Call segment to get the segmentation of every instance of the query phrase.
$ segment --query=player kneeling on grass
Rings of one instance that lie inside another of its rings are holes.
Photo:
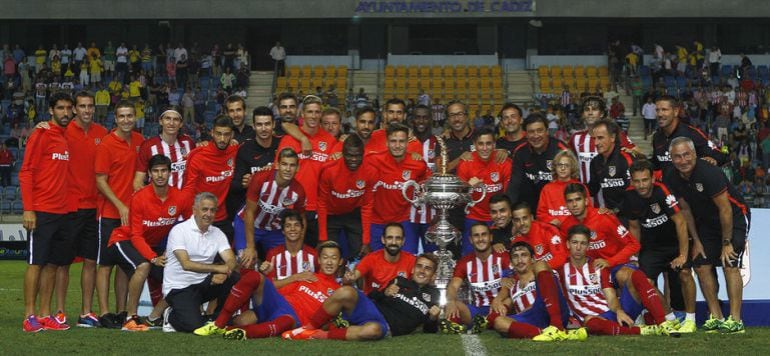
[[[309,339],[336,339],[353,341],[358,340],[378,340],[389,334],[395,336],[410,334],[422,324],[424,332],[437,332],[437,322],[440,311],[438,306],[439,292],[432,284],[438,264],[437,258],[429,253],[418,257],[413,268],[411,280],[400,276],[393,279],[383,291],[375,290],[370,293],[368,298],[361,292],[349,286],[344,286],[334,292],[331,296],[313,316],[308,324],[283,334],[284,338],[296,340]],[[320,329],[337,316],[340,312],[350,326],[341,328],[330,328],[328,332]]]
[[[569,317],[569,310],[565,299],[554,275],[546,263],[535,260],[533,248],[528,244],[520,241],[512,244],[510,253],[514,274],[511,278],[504,278],[501,290],[492,302],[491,312],[488,318],[489,322],[501,335],[513,338],[531,338],[536,341],[584,340],[588,337],[585,328],[565,332],[564,327]]]
[[[591,334],[600,335],[665,335],[669,333],[668,329],[659,325],[643,326],[639,327],[633,326],[634,321],[646,306],[657,320],[663,316],[663,307],[654,289],[645,292],[655,295],[653,299],[651,295],[645,296],[653,303],[646,303],[644,307],[641,302],[642,298],[632,284],[627,284],[621,288],[619,298],[610,281],[610,273],[608,268],[596,267],[587,255],[591,231],[583,225],[578,224],[571,227],[568,231],[568,247],[570,255],[569,260],[558,271],[564,289],[567,295],[568,303],[573,314],[580,319]]]

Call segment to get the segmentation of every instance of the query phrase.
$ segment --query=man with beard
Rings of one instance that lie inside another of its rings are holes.
[[[711,315],[702,328],[711,333],[719,332],[725,334],[744,333],[745,329],[741,317],[743,282],[740,270],[749,232],[751,213],[740,194],[728,180],[720,168],[700,161],[694,141],[687,137],[677,137],[672,140],[669,149],[674,169],[666,173],[664,180],[673,191],[682,198],[679,202],[684,207],[691,209],[694,220],[690,230],[695,232],[693,238],[699,240],[702,246],[694,245],[693,262],[705,298]],[[715,266],[722,266],[727,288],[730,310],[730,316],[724,321],[721,307],[717,295]]]
[[[500,137],[496,142],[496,147],[504,149],[509,152],[509,156],[517,146],[525,141],[525,132],[522,128],[522,122],[523,120],[521,108],[517,105],[512,103],[505,103],[500,112],[500,121],[499,126],[504,130],[504,136]]]
[[[692,141],[698,157],[713,165],[722,166],[728,161],[728,157],[720,151],[718,147],[708,139],[706,135],[698,129],[693,126],[680,122],[679,115],[681,109],[677,98],[665,95],[658,98],[655,102],[658,126],[658,128],[653,134],[652,142],[653,152],[652,163],[656,170],[660,170],[665,174],[672,168],[671,157],[669,148],[674,138],[681,137],[687,137]]]
[[[493,248],[496,252],[505,252],[513,239],[512,205],[508,197],[504,193],[499,193],[492,196],[489,201],[489,212],[492,223],[491,228]]]
[[[306,325],[283,334],[283,338],[295,340],[316,339],[332,339],[352,341],[361,340],[378,340],[388,335],[397,336],[410,334],[421,324],[425,332],[435,332],[437,328],[437,321],[440,311],[438,304],[439,292],[432,284],[438,264],[437,258],[429,253],[417,257],[412,273],[411,279],[401,276],[393,278],[384,291],[377,290],[370,293],[368,297],[350,286],[344,286],[336,290],[323,304]],[[341,313],[350,326],[326,331],[320,329]]]
[[[470,253],[473,249],[469,240],[470,226],[478,222],[490,225],[491,219],[487,208],[489,200],[493,194],[505,191],[510,180],[511,174],[511,161],[506,157],[502,163],[497,162],[494,156],[501,153],[495,152],[495,134],[491,127],[482,127],[473,132],[473,140],[476,152],[471,152],[471,160],[461,160],[457,167],[457,176],[472,187],[472,197],[475,201],[481,193],[485,193],[484,199],[470,208],[465,218],[465,226],[461,245],[462,255]]]
[[[102,139],[96,151],[95,164],[96,184],[100,194],[98,199],[99,233],[100,244],[97,259],[99,265],[97,273],[109,273],[101,270],[112,270],[111,266],[102,266],[102,260],[106,254],[108,240],[114,229],[120,226],[128,226],[130,218],[128,205],[133,191],[133,179],[136,169],[137,153],[144,139],[140,134],[134,131],[136,118],[134,105],[126,101],[122,101],[115,106],[115,121],[117,129]],[[120,268],[116,273],[115,282],[115,291],[117,303],[116,311],[121,312],[125,311],[128,277]],[[108,300],[109,288],[103,290],[97,285],[100,300]],[[124,318],[118,318],[112,322],[113,328],[122,325]],[[101,320],[102,326],[109,326],[109,320]]]
[[[373,108],[369,106],[365,106],[365,107],[357,109],[355,113],[354,132],[362,140],[365,145],[370,141],[373,130],[374,130],[376,118],[376,113]]]
[[[158,154],[162,154],[170,158],[172,163],[170,179],[168,183],[180,190],[183,186],[183,181],[188,155],[195,146],[195,142],[188,136],[180,132],[183,125],[182,116],[179,107],[171,105],[164,108],[159,116],[159,121],[161,128],[160,135],[149,138],[143,142],[137,160],[133,184],[134,192],[145,186],[148,168],[148,163],[151,157]]]
[[[234,224],[236,232],[235,236],[234,247],[244,268],[253,268],[257,257],[255,245],[258,241],[263,253],[283,243],[283,236],[280,230],[280,214],[286,209],[293,209],[303,214],[305,213],[306,196],[301,184],[295,178],[299,159],[296,153],[290,148],[284,148],[279,152],[277,167],[271,170],[258,173],[250,180],[246,195],[246,204],[235,218]],[[306,226],[304,220],[302,226]]]
[[[194,149],[189,156],[182,190],[189,195],[193,195],[197,192],[208,192],[217,196],[218,202],[215,219],[213,224],[227,236],[229,241],[233,240],[234,233],[232,222],[228,216],[225,206],[225,200],[233,178],[234,162],[238,147],[230,144],[233,137],[232,120],[226,116],[218,116],[215,120],[211,132],[211,141],[207,145]]]
[[[591,181],[590,162],[598,153],[591,131],[595,123],[601,119],[607,117],[607,110],[605,102],[602,98],[594,96],[589,96],[583,99],[582,108],[582,118],[585,125],[584,129],[574,132],[568,141],[570,149],[575,153],[578,159],[581,182],[586,184]],[[625,132],[619,131],[615,143],[625,151],[636,155],[639,153],[635,144],[629,140]]]
[[[398,276],[410,278],[410,274],[415,263],[415,256],[405,251],[401,251],[404,244],[404,230],[401,224],[397,223],[386,224],[380,239],[385,248],[373,252],[365,256],[356,266],[355,271],[350,271],[345,274],[345,280],[351,282],[363,278],[363,293],[368,294],[375,290],[384,290],[392,279]]]
[[[535,220],[529,206],[523,202],[518,204],[513,208],[512,215],[512,219],[515,231],[514,244],[518,242],[523,242],[530,246],[533,252],[530,257],[538,261],[546,262],[550,268],[554,270],[563,265],[567,258],[567,252],[564,248],[564,242],[558,229],[552,225],[547,223]]]
[[[225,114],[233,121],[233,137],[237,142],[242,143],[252,139],[255,137],[255,133],[254,129],[248,121],[252,121],[246,119],[246,106],[245,101],[241,96],[235,95],[230,95],[224,102]]]
[[[298,106],[296,97],[290,93],[282,93],[278,96],[276,104],[278,108],[278,120],[275,126],[275,136],[280,137],[284,136],[286,133],[283,128],[282,123],[289,123],[296,124]]]
[[[322,112],[321,121],[321,125],[323,128],[325,130],[335,138],[339,139],[341,135],[341,114],[338,108],[331,107],[326,109]]]
[[[527,141],[516,147],[512,155],[513,165],[511,179],[507,189],[507,194],[513,203],[523,201],[528,203],[532,210],[537,211],[537,206],[542,188],[553,179],[551,169],[555,155],[560,151],[569,149],[561,141],[548,135],[547,129],[548,125],[547,119],[541,114],[533,113],[527,117],[524,123]]]
[[[24,278],[24,293],[25,315],[23,326],[24,332],[37,332],[41,330],[68,330],[69,326],[56,321],[50,310],[57,268],[71,263],[71,256],[61,256],[60,249],[67,248],[67,224],[66,217],[69,210],[68,195],[68,181],[61,178],[62,172],[67,172],[69,165],[69,154],[65,131],[71,117],[73,104],[72,98],[66,94],[56,93],[50,97],[50,128],[46,130],[35,130],[27,142],[25,157],[19,175],[23,206],[23,226],[28,232],[29,253],[28,264]],[[37,318],[35,307],[38,296],[40,297],[40,309]],[[60,256],[69,260],[60,260]]]
[[[441,332],[455,334],[464,333],[468,326],[472,324],[472,333],[479,333],[487,328],[487,319],[492,301],[497,295],[501,287],[501,278],[511,276],[511,268],[509,256],[506,252],[497,252],[492,249],[490,228],[485,224],[477,223],[470,227],[471,235],[471,241],[474,251],[464,256],[457,262],[452,279],[447,287],[446,296],[447,300],[446,309],[446,319],[440,321]],[[468,284],[471,297],[471,304],[467,305],[458,298],[458,292],[464,283]]]
[[[372,196],[371,188],[375,183],[374,171],[372,167],[364,163],[364,144],[357,134],[346,138],[343,144],[342,155],[344,159],[328,162],[322,170],[318,184],[318,207],[319,241],[325,241],[329,239],[340,242],[340,233],[344,231],[347,242],[347,253],[343,256],[347,259],[365,255],[369,252],[371,217],[374,203]]]
[[[406,112],[406,105],[404,101],[400,99],[394,98],[388,100],[385,104],[382,113],[382,117],[381,128],[372,132],[368,141],[366,141],[366,154],[387,152],[388,148],[387,144],[388,140],[387,129],[390,124],[394,123],[405,124]],[[421,145],[412,134],[412,132],[408,132],[407,148],[407,152],[412,153],[420,153],[423,151]]]
[[[436,168],[435,162],[437,145],[436,137],[431,132],[431,125],[432,115],[430,107],[425,105],[417,105],[413,110],[413,116],[411,122],[412,132],[414,136],[421,144],[421,149],[418,153],[420,154],[430,170],[435,174]],[[426,240],[424,236],[435,213],[435,209],[424,203],[419,206],[410,206],[410,219],[408,229],[412,230],[416,236],[418,236],[425,252],[431,252],[437,250],[437,245]]]
[[[229,216],[234,217],[245,202],[245,195],[248,184],[252,176],[257,173],[271,169],[275,160],[275,155],[280,139],[273,134],[274,124],[271,110],[266,107],[262,106],[254,109],[253,114],[255,137],[244,142],[239,146],[236,158],[234,173],[229,192],[226,200],[226,204]]]

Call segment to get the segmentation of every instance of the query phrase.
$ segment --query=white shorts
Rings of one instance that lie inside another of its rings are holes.
[[[107,71],[114,71],[115,69],[115,61],[106,60],[105,59],[103,63],[104,65],[104,70]]]

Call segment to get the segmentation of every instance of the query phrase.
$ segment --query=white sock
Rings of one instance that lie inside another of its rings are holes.
[[[691,321],[695,322],[696,314],[694,313],[686,313],[685,321]]]
[[[665,319],[668,321],[676,320],[676,317],[674,313],[672,312],[669,313],[665,315]]]

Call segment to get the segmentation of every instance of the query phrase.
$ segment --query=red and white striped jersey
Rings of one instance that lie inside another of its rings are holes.
[[[435,162],[437,141],[435,136],[431,135],[428,139],[421,143],[422,151],[419,152],[426,163],[430,171],[434,173],[436,172],[436,166]],[[424,203],[416,207],[412,205],[410,208],[410,222],[422,224],[427,224],[431,222],[436,211],[428,205]]]
[[[285,245],[280,245],[270,250],[266,256],[266,260],[272,264],[273,268],[267,275],[270,279],[279,280],[287,278],[293,275],[307,271],[314,272],[318,269],[318,261],[316,251],[311,247],[303,245],[303,248],[297,252],[294,256],[286,249]]]
[[[306,205],[306,197],[305,192],[300,183],[296,179],[292,179],[290,183],[285,187],[281,187],[276,183],[275,178],[276,171],[273,169],[268,171],[260,172],[254,175],[247,190],[246,199],[257,203],[257,208],[255,214],[254,225],[256,229],[266,230],[270,231],[275,230],[280,230],[280,214],[286,209],[293,209],[298,211],[304,213]],[[244,208],[238,214],[243,220],[244,216]]]
[[[599,315],[610,310],[603,289],[608,288],[612,288],[609,277],[609,271],[607,268],[597,269],[593,268],[590,257],[583,266],[574,266],[568,261],[563,267],[558,270],[561,282],[562,282],[569,306],[573,313],[581,319],[585,319],[586,316]]]
[[[514,283],[513,288],[510,289],[510,297],[513,304],[513,310],[512,314],[519,314],[531,308],[536,301],[537,295],[536,289],[537,285],[534,279],[527,283],[526,285],[522,286],[518,277],[514,277]]]
[[[569,139],[568,145],[577,156],[581,182],[587,184],[590,180],[590,162],[598,153],[595,146],[594,140],[587,129],[576,131]],[[623,131],[619,131],[619,139],[621,147],[629,149],[635,149],[636,145],[631,141]]]
[[[155,155],[160,154],[170,158],[171,162],[171,171],[168,184],[179,189],[183,188],[183,181],[187,157],[191,150],[195,148],[195,143],[189,136],[183,135],[179,135],[175,143],[170,145],[157,136],[146,139],[140,147],[139,153],[137,157],[136,168],[136,172],[147,172],[150,158]]]
[[[492,301],[500,290],[502,278],[510,276],[511,270],[508,252],[493,252],[484,260],[479,259],[474,251],[458,261],[454,271],[453,277],[460,278],[467,282],[472,296],[472,303],[478,307],[490,306]]]

